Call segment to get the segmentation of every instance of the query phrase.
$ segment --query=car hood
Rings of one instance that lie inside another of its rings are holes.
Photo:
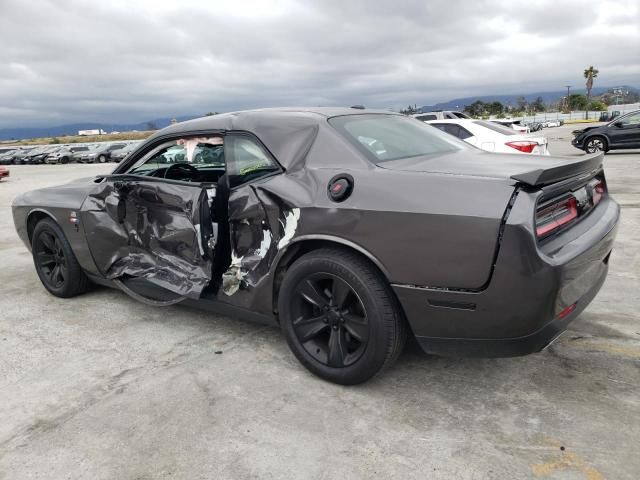
[[[573,136],[577,136],[591,130],[593,130],[601,127],[599,126],[591,126],[593,127],[589,127],[582,129],[580,129],[572,131]]]
[[[384,169],[437,174],[483,177],[503,180],[513,184],[520,183],[536,186],[551,183],[599,168],[602,164],[603,154],[586,155],[576,158],[530,155],[503,154],[467,150],[451,153],[414,157],[396,160],[381,162],[378,166]]]
[[[88,194],[97,187],[95,180],[99,177],[88,177],[73,180],[66,184],[34,190],[23,193],[15,197],[12,202],[12,207],[17,208],[27,206],[46,206],[48,209],[53,208],[59,208],[80,209],[81,205]]]

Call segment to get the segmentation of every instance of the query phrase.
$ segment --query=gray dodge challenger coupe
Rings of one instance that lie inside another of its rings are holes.
[[[87,291],[92,284],[112,285],[145,304],[163,306],[183,302],[221,313],[279,325],[293,353],[306,368],[325,379],[342,384],[362,383],[392,363],[399,356],[408,335],[413,335],[426,352],[442,355],[509,356],[539,351],[550,343],[592,300],[605,280],[619,216],[619,206],[608,196],[601,153],[573,159],[486,153],[412,118],[389,112],[348,108],[295,108],[257,110],[217,115],[176,124],[160,131],[141,144],[110,174],[26,193],[14,199],[13,214],[17,232],[32,252],[37,273],[46,289],[58,297],[71,297]]]

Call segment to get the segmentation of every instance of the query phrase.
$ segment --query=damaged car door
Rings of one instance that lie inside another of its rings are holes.
[[[235,295],[238,290],[255,287],[258,282],[268,274],[271,264],[277,253],[280,238],[279,219],[280,209],[275,198],[271,198],[267,191],[261,188],[262,180],[282,172],[281,167],[263,146],[253,136],[241,134],[230,134],[225,139],[226,174],[224,181],[225,185],[220,185],[221,197],[225,188],[229,188],[228,201],[228,237],[230,245],[226,268],[222,276],[222,292],[228,296]],[[221,232],[220,241],[226,241]]]
[[[202,162],[202,146],[184,144],[177,140],[157,147],[130,168],[127,173],[105,176],[85,201],[81,210],[81,223],[85,231],[88,245],[97,267],[106,278],[113,280],[141,279],[181,297],[199,298],[203,290],[211,282],[216,228],[212,220],[211,207],[215,191],[215,182],[209,182],[224,169],[205,171],[198,168]],[[221,142],[214,147],[221,147]]]

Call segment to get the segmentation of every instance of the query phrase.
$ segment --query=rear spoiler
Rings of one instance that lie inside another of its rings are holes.
[[[512,179],[524,184],[531,186],[542,186],[558,182],[573,177],[599,170],[602,166],[604,155],[603,151],[589,155],[586,155],[574,160],[568,160],[556,166],[544,169],[540,168],[510,176]]]

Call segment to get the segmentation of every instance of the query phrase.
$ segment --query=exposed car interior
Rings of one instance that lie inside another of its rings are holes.
[[[220,286],[222,275],[229,267],[231,260],[231,250],[228,206],[230,193],[232,188],[270,174],[281,172],[281,168],[265,148],[255,139],[249,135],[235,134],[223,137],[219,136],[201,137],[184,137],[162,143],[146,153],[120,174],[137,175],[191,183],[201,184],[207,190],[208,202],[202,214],[200,226],[203,240],[211,250],[211,256],[217,260],[213,263],[212,283],[201,295],[206,296],[216,292]],[[128,283],[135,290],[136,281]],[[203,219],[210,219],[210,223]]]
[[[179,181],[217,184],[222,176],[227,172],[231,187],[280,170],[278,165],[260,144],[249,136],[233,135],[225,138],[219,137],[202,137],[182,138],[162,144],[149,152],[132,165],[125,173],[129,174],[149,176]]]

